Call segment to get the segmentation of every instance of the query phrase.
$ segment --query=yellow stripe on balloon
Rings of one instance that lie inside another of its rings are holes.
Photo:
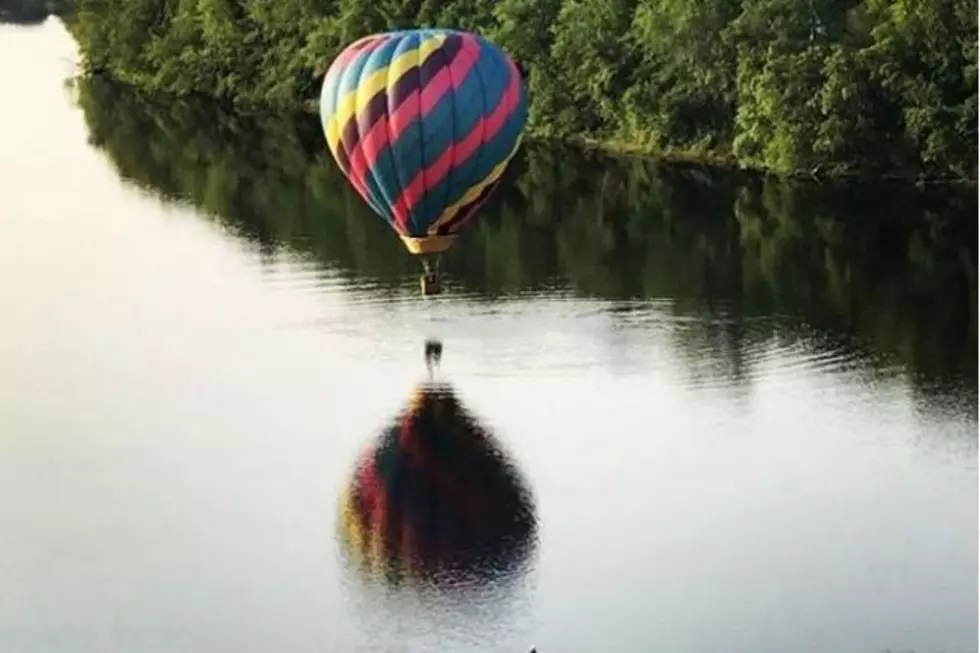
[[[340,165],[340,160],[338,151],[340,140],[340,130],[338,124],[335,120],[331,119],[325,126],[325,130],[329,149],[336,162]]]
[[[446,39],[446,35],[439,35],[435,37],[421,42],[419,48],[419,53],[417,65],[421,67],[426,60],[437,50],[442,46]]]
[[[516,139],[513,149],[507,156],[490,171],[489,175],[469,188],[459,200],[445,209],[437,220],[428,228],[427,233],[434,236],[440,227],[453,219],[464,206],[476,200],[486,187],[493,183],[501,176],[518,149],[522,139],[522,135]]]
[[[344,95],[338,102],[327,129],[328,145],[333,152],[339,147],[342,127],[355,115],[365,109],[373,97],[382,90],[387,88],[389,78],[396,80],[413,66],[420,66],[445,42],[446,36],[440,34],[421,42],[418,48],[405,51],[389,62],[388,66],[376,70],[360,81],[356,87]]]
[[[336,108],[331,117],[327,132],[328,136],[328,144],[331,150],[335,152],[339,149],[340,143],[342,125],[346,124],[347,119],[353,114],[357,95],[357,88],[349,92],[338,101]],[[342,120],[339,116],[347,116]]]

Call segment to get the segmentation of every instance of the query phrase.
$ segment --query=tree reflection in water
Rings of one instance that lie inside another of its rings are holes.
[[[533,292],[541,296],[560,291],[622,307],[636,301],[651,302],[690,323],[671,332],[674,346],[691,365],[690,375],[750,386],[753,375],[753,354],[777,336],[782,343],[808,342],[815,330],[835,333],[848,348],[860,347],[865,363],[893,368],[897,361],[918,393],[945,392],[951,384],[975,387],[977,364],[976,334],[977,198],[973,188],[931,190],[891,184],[816,184],[660,165],[643,160],[586,155],[528,144],[515,159],[502,186],[446,258],[447,291],[463,291],[484,301]],[[232,115],[212,103],[178,102],[141,97],[99,78],[84,81],[79,94],[93,145],[105,151],[123,178],[164,197],[191,204],[271,254],[280,248],[304,252],[345,278],[367,281],[378,295],[398,289],[417,292],[417,263],[354,193],[329,160],[316,120],[303,116],[261,118]]]

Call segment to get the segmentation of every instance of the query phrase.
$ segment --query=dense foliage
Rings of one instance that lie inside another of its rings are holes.
[[[510,179],[448,254],[445,264],[452,292],[477,292],[483,298],[551,288],[617,302],[634,298],[660,298],[682,316],[709,310],[717,318],[694,321],[702,331],[684,331],[693,353],[714,346],[736,354],[747,339],[769,337],[764,315],[852,334],[861,345],[922,373],[959,371],[967,378],[976,378],[976,280],[977,198],[973,192],[921,191],[903,184],[836,186],[789,180],[753,180],[733,171],[707,174],[695,167],[657,165],[637,159],[570,156],[568,152],[534,145],[522,150],[509,171]],[[234,118],[211,103],[153,103],[95,79],[81,86],[81,101],[94,145],[105,151],[122,177],[164,197],[192,205],[255,245],[268,259],[299,253],[373,293],[417,293],[420,267],[384,222],[370,211],[346,183],[314,137],[319,129],[315,120]]]
[[[527,71],[531,101],[530,132],[538,136],[603,143],[616,148],[737,161],[740,165],[786,171],[891,173],[976,178],[977,149],[977,1],[973,0],[365,0],[80,0],[76,31],[90,66],[140,86],[182,94],[201,93],[244,105],[292,107],[315,100],[319,75],[342,46],[364,33],[413,26],[450,26],[476,30],[504,46]]]

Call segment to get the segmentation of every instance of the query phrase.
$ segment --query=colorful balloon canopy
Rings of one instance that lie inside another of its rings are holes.
[[[325,76],[320,101],[321,120],[330,151],[343,173],[368,205],[392,226],[412,254],[445,251],[495,188],[520,143],[526,119],[526,96],[523,80],[511,58],[492,43],[475,34],[449,29],[418,29],[370,35],[349,45],[336,57]]]
[[[427,384],[417,388],[408,407],[365,454],[342,497],[340,524],[341,540],[352,566],[385,584],[418,584],[443,588],[514,577],[533,549],[536,520],[530,489],[491,435],[465,410],[448,386]]]

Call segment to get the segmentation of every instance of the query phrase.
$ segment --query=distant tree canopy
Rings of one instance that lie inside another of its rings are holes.
[[[63,15],[69,12],[75,5],[75,0],[0,0],[0,23],[27,24],[34,24],[43,22],[46,18],[52,15]]]
[[[975,0],[518,0],[81,0],[73,27],[89,66],[146,89],[180,94],[205,94],[243,107],[292,108],[316,99],[320,77],[335,54],[347,43],[366,33],[417,26],[457,27],[477,31],[498,43],[518,60],[525,71],[530,95],[529,133],[536,136],[599,143],[613,148],[727,161],[782,172],[796,171],[886,173],[977,178],[977,29]]]

